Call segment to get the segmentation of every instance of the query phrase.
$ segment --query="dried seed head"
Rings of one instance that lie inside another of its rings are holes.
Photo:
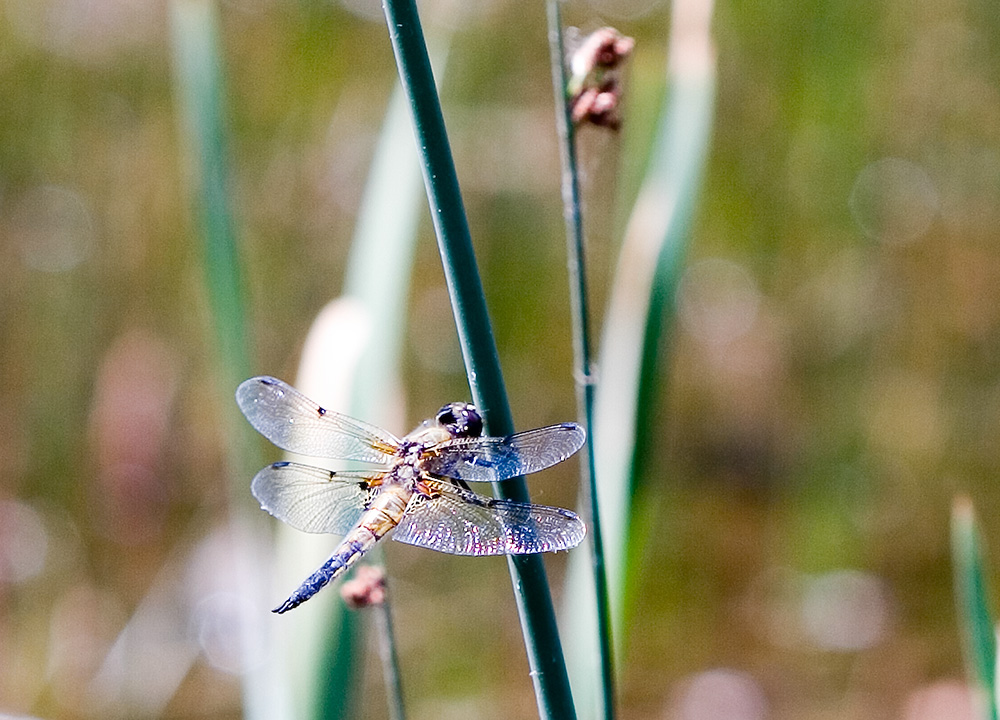
[[[621,35],[615,28],[604,27],[588,35],[573,53],[570,62],[571,77],[569,81],[570,109],[573,122],[577,125],[588,123],[617,130],[621,123],[620,107],[622,94],[620,76],[620,69],[631,53],[634,46],[634,39]]]
[[[587,36],[573,54],[570,63],[572,78],[584,78],[595,72],[611,70],[617,67],[628,58],[634,46],[634,39],[620,34],[616,29],[609,27],[603,27]]]

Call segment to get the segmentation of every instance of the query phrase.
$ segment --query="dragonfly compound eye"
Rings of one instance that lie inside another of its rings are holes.
[[[448,404],[441,408],[436,417],[437,421],[448,430],[453,437],[477,437],[481,435],[483,428],[483,422],[477,410],[471,404],[457,402]]]

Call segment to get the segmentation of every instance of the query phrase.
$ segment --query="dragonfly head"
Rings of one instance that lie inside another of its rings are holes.
[[[436,415],[436,421],[454,437],[479,437],[483,430],[483,421],[475,407],[470,404],[462,402],[454,402],[443,406]]]

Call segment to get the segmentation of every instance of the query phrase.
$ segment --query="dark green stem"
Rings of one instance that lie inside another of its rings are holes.
[[[581,484],[587,499],[598,627],[603,718],[610,720],[614,717],[614,678],[610,614],[594,460],[593,414],[595,383],[591,360],[588,297],[585,267],[583,226],[574,129],[567,97],[567,74],[559,0],[547,0],[547,13],[552,77],[556,108],[556,121],[562,169],[561,184],[567,243],[567,253],[574,356],[574,372],[577,392],[578,418],[587,430],[587,440],[581,454]]]
[[[410,105],[424,179],[473,398],[482,413],[490,434],[507,435],[514,430],[496,349],[451,152],[416,7],[414,0],[384,0],[384,9],[403,88]],[[509,564],[539,710],[540,717],[573,720],[575,713],[544,566],[539,555],[509,556]],[[518,479],[498,484],[494,490],[500,497],[525,502],[529,499],[524,480]]]

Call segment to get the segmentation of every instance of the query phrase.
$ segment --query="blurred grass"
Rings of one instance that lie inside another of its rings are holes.
[[[262,463],[262,455],[249,437],[254,433],[238,420],[233,410],[233,388],[247,376],[251,367],[242,275],[236,232],[230,206],[230,179],[225,105],[226,95],[218,31],[217,9],[213,0],[173,0],[170,6],[176,93],[191,202],[202,245],[202,260],[213,331],[211,344],[215,351],[216,402],[224,429],[222,434],[229,474],[230,547],[239,596],[247,601],[235,617],[235,639],[244,676],[243,691],[245,717],[274,720],[285,717],[281,690],[273,680],[273,668],[257,659],[271,656],[269,629],[254,616],[253,605],[260,600],[263,583],[255,550],[258,536],[264,525],[260,518],[250,515],[251,503],[246,499],[247,481]]]
[[[712,146],[690,259],[726,258],[746,270],[758,294],[757,315],[746,333],[719,347],[705,341],[689,317],[677,323],[668,395],[658,391],[645,465],[652,480],[642,501],[650,540],[636,559],[636,613],[643,619],[622,660],[622,711],[628,718],[661,716],[692,677],[708,668],[737,667],[761,682],[776,718],[900,717],[915,693],[962,676],[951,586],[947,509],[958,490],[973,496],[982,518],[999,512],[1000,326],[994,291],[1000,277],[996,73],[1000,56],[991,8],[985,4],[920,6],[892,0],[879,5],[819,1],[777,6],[719,5],[714,26],[720,64]],[[0,388],[0,499],[28,503],[40,514],[49,539],[45,570],[29,581],[3,581],[0,638],[0,702],[6,711],[79,718],[91,653],[77,653],[72,667],[57,663],[50,632],[80,590],[94,590],[107,626],[135,605],[176,541],[221,514],[226,494],[217,410],[204,398],[215,389],[199,252],[186,230],[164,21],[140,2],[128,15],[101,3],[107,14],[42,13],[65,2],[3,3],[0,23],[0,236],[0,350],[6,379]],[[363,178],[395,73],[382,22],[361,20],[339,4],[221,4],[221,38],[229,70],[233,215],[246,246],[258,364],[289,378],[309,322],[343,274]],[[560,217],[543,10],[517,1],[463,6],[444,106],[515,417],[528,428],[574,416],[565,374],[570,362]],[[400,627],[405,675],[411,662],[423,681],[407,688],[414,717],[443,717],[503,702],[515,716],[530,716],[535,701],[523,686],[523,652],[502,563],[473,564],[390,546],[390,559],[417,622]],[[118,542],[92,424],[95,378],[117,338],[143,328],[173,348],[181,383],[162,420],[170,441],[154,465],[166,519],[142,544]],[[663,98],[664,8],[631,18],[581,2],[566,2],[566,21],[589,29],[610,22],[638,40],[626,91],[631,121],[621,141],[621,202],[594,142],[584,148],[585,199],[618,208],[620,220],[590,240],[595,308],[603,308],[617,243],[650,152],[653,121]],[[466,392],[436,251],[426,230],[417,252],[403,355],[410,423]],[[877,646],[849,653],[820,648],[806,632],[781,580],[842,567],[865,568],[892,588],[891,630]],[[867,236],[850,211],[851,190],[865,165],[885,157],[904,158],[925,170],[937,192],[937,211],[925,235],[902,245]],[[34,201],[41,186],[61,187],[80,200],[92,241],[79,266],[53,273],[28,264],[30,239],[69,225],[26,222],[48,214]],[[217,718],[238,715],[238,681],[203,659],[180,688],[165,715],[186,718],[210,701]],[[572,467],[531,485],[538,502],[573,504]],[[109,643],[102,624],[78,607],[75,626],[95,629],[83,645],[98,655]],[[547,309],[536,322],[523,322],[525,306]],[[485,626],[500,637],[495,646],[479,642]],[[562,557],[546,560],[557,583]],[[365,672],[364,692],[382,692]]]
[[[316,320],[306,342],[298,375],[298,388],[327,406],[385,427],[397,427],[403,414],[401,360],[413,259],[424,196],[405,100],[400,89],[391,95],[362,200],[340,297],[328,305]],[[358,683],[366,646],[362,613],[349,611],[339,597],[325,600],[321,611],[295,614],[284,647],[284,677],[293,691],[299,717],[341,717],[362,712]],[[291,567],[303,553],[322,556],[321,544],[333,547],[328,537],[310,538],[282,526],[279,559],[280,566]],[[400,686],[387,687],[391,719],[404,717]],[[398,678],[395,642],[390,635],[378,641],[391,656],[384,659]],[[438,66],[442,73],[449,41],[447,32],[436,41]],[[383,564],[381,547],[368,555],[368,562]],[[378,623],[378,632],[391,632],[391,623]],[[284,571],[290,588],[297,581]]]
[[[638,470],[640,452],[652,442],[649,434],[656,411],[657,386],[669,365],[669,337],[675,313],[674,300],[690,235],[711,133],[715,88],[714,52],[709,33],[711,5],[675,1],[666,78],[667,91],[649,164],[622,246],[601,339],[599,375],[594,411],[596,492],[604,530],[604,552],[615,656],[623,656],[627,623],[631,620],[629,583],[635,583],[635,561],[650,538],[644,529],[637,500],[641,497],[643,476]],[[569,654],[578,707],[593,706],[594,679],[591,658],[598,654],[596,638],[584,628],[596,627],[597,608],[586,587],[593,584],[592,571],[579,555],[570,563],[563,626],[574,629]],[[658,474],[658,482],[670,482],[669,474]]]
[[[982,716],[988,720],[997,720],[997,629],[991,608],[987,578],[989,568],[984,561],[979,531],[971,501],[966,497],[957,497],[952,506],[952,538],[953,570],[957,613],[965,649],[967,670],[974,684],[981,692]]]

